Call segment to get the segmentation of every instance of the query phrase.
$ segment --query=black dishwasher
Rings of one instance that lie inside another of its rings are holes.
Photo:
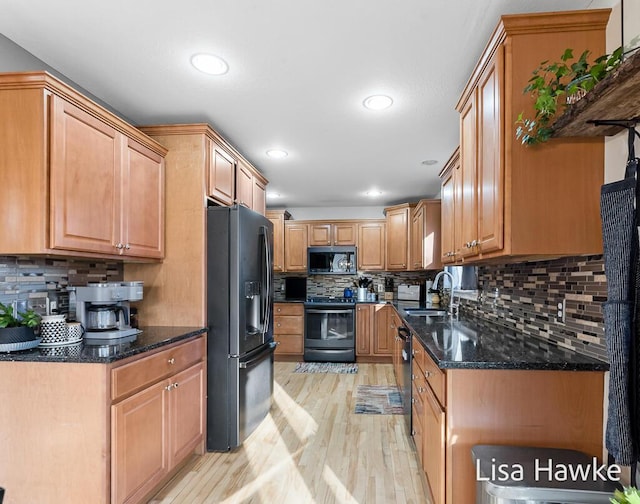
[[[412,417],[411,398],[412,393],[411,366],[411,331],[405,325],[399,325],[397,329],[398,336],[402,343],[401,356],[401,372],[398,378],[399,382],[398,385],[402,400],[403,410],[403,414],[408,433],[411,434],[412,430],[411,415]]]

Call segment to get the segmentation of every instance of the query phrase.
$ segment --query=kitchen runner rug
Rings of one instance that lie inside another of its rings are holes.
[[[327,373],[350,374],[354,374],[358,372],[358,365],[353,363],[308,362],[298,362],[294,370],[294,373]]]
[[[356,396],[355,414],[379,414],[386,415],[403,414],[403,410],[401,396],[396,386],[366,385],[357,385]]]

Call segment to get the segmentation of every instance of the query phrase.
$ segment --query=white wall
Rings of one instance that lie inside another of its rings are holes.
[[[384,219],[383,206],[372,206],[370,207],[329,207],[325,208],[321,207],[287,207],[287,210],[295,220],[320,220],[343,219]],[[269,209],[273,209],[270,205]]]

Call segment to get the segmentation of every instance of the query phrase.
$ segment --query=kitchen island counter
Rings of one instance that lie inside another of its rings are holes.
[[[496,324],[483,319],[461,315],[458,319],[454,317],[433,317],[409,315],[405,308],[413,308],[417,306],[397,301],[395,306],[400,315],[432,358],[441,369],[506,369],[539,370],[600,371],[607,371],[609,367],[608,363],[576,352],[570,349],[560,347],[550,340]]]
[[[94,363],[107,364],[184,340],[188,339],[206,332],[207,328],[193,327],[145,326],[140,328],[142,332],[135,336],[122,338],[110,341],[108,345],[85,339],[76,344],[40,347],[29,350],[7,353],[0,353],[0,361],[45,362]]]

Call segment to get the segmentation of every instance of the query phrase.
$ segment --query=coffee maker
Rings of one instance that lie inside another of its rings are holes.
[[[76,317],[85,329],[85,340],[115,340],[122,338],[134,336],[141,332],[136,328],[131,327],[131,315],[130,302],[142,300],[143,296],[143,282],[139,281],[131,282],[90,283],[86,286],[76,288]]]

